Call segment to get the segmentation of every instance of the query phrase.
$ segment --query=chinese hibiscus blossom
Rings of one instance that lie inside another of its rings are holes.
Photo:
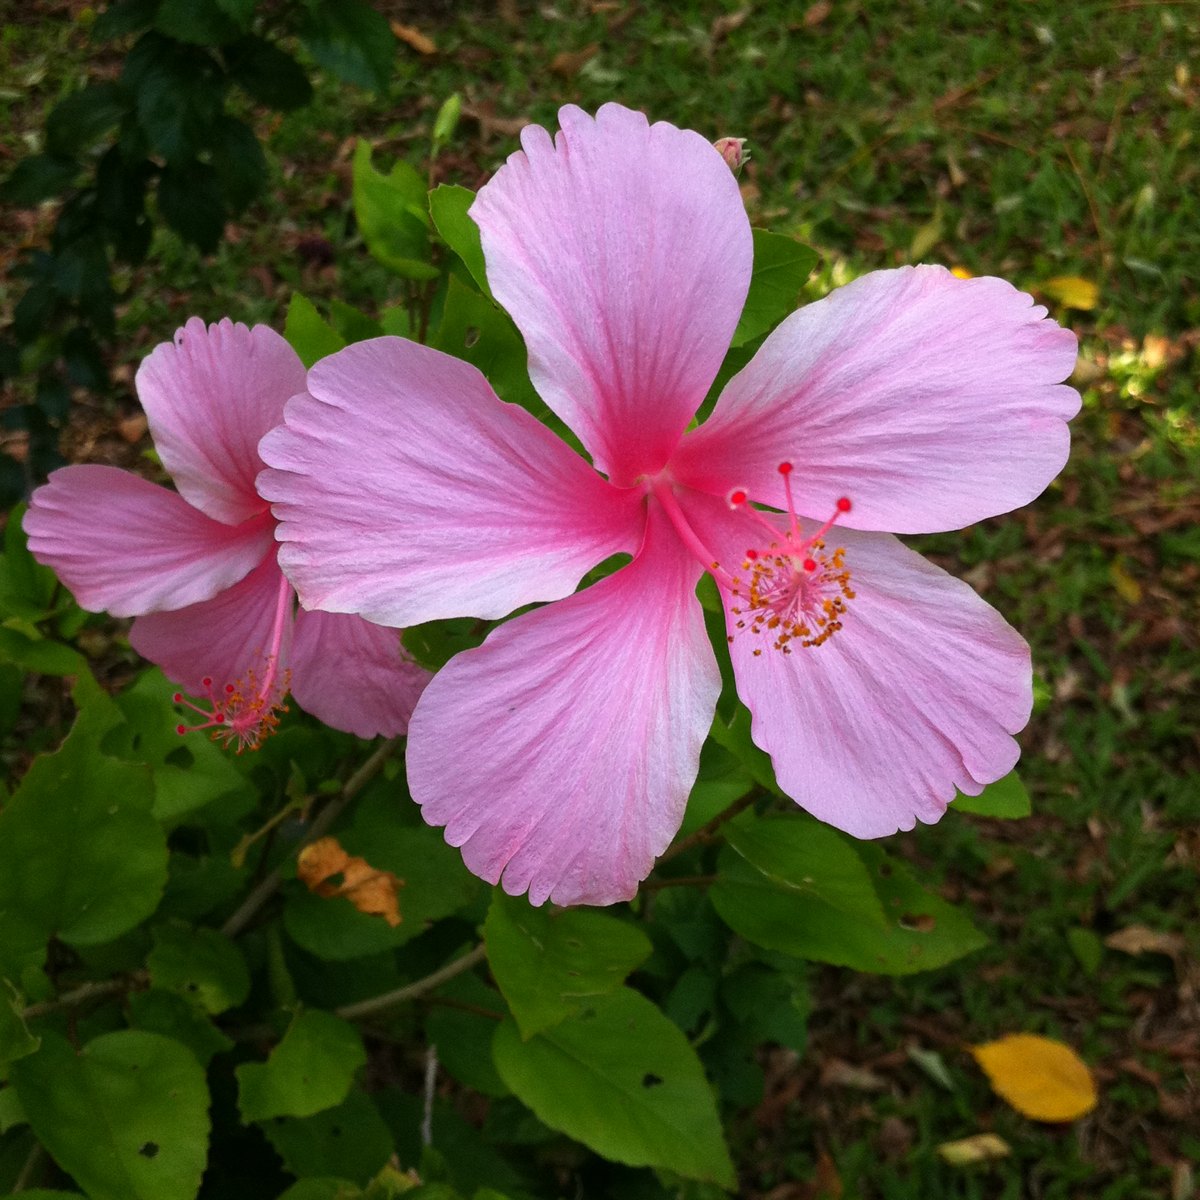
[[[53,568],[85,609],[136,617],[129,637],[134,648],[185,688],[207,695],[208,708],[183,700],[206,717],[200,725],[242,746],[253,746],[278,721],[275,715],[289,689],[301,706],[332,726],[364,736],[402,733],[427,674],[402,656],[397,633],[348,615],[294,611],[294,592],[277,565],[273,517],[254,484],[262,464],[255,447],[264,433],[280,421],[286,399],[305,388],[305,368],[284,339],[265,326],[246,327],[226,320],[210,327],[195,317],[143,362],[135,380],[159,457],[179,488],[175,493],[124,470],[94,464],[60,468],[33,495],[24,523],[34,557]]]
[[[536,126],[473,203],[493,292],[524,334],[533,385],[587,448],[591,466],[522,409],[501,402],[474,367],[407,340],[383,338],[351,346],[320,362],[260,450],[270,468],[259,480],[279,519],[280,561],[308,603],[397,625],[461,616],[499,618],[528,603],[554,601],[497,627],[481,646],[458,655],[430,683],[411,718],[407,767],[412,795],[475,872],[536,903],[607,903],[630,897],[679,827],[721,684],[695,591],[701,572],[712,574],[724,600],[733,670],[757,743],[771,756],[781,787],[809,812],[861,838],[937,820],[958,789],[971,795],[1012,769],[1032,701],[1028,646],[973,590],[905,548],[892,534],[954,529],[1032,501],[1064,465],[1077,394],[1061,384],[1075,361],[1075,338],[1001,279],[961,280],[934,266],[871,273],[787,318],[724,389],[709,420],[688,429],[728,349],[752,275],[752,238],[736,183],[720,154],[701,137],[609,103],[594,118],[567,106],[555,139]],[[633,560],[598,583],[575,591],[587,570],[619,551]]]

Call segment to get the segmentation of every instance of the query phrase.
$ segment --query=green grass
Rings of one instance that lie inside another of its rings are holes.
[[[1023,773],[1034,799],[1035,817],[1013,825],[956,815],[896,840],[927,875],[973,908],[993,939],[990,948],[952,969],[894,982],[816,970],[809,1055],[793,1065],[804,1086],[767,1119],[734,1125],[749,1197],[814,1175],[820,1152],[828,1153],[848,1197],[1126,1199],[1169,1195],[1175,1164],[1200,1157],[1195,1080],[1195,911],[1200,819],[1200,535],[1200,431],[1195,372],[1200,321],[1200,93],[1190,65],[1200,62],[1200,7],[1186,3],[832,3],[825,18],[806,26],[803,5],[757,3],[721,37],[712,36],[714,19],[743,11],[716,4],[606,6],[563,0],[554,5],[520,5],[517,25],[504,23],[493,5],[389,6],[435,39],[440,53],[426,61],[402,46],[389,93],[377,97],[322,82],[312,107],[270,124],[273,188],[210,262],[161,233],[150,263],[128,279],[119,357],[134,362],[192,312],[276,323],[292,288],[375,311],[399,299],[398,285],[369,260],[352,231],[346,139],[359,133],[420,163],[440,100],[458,90],[470,112],[551,123],[559,103],[622,102],[711,136],[745,135],[755,155],[742,180],[753,220],[810,240],[824,255],[814,287],[917,258],[1003,275],[1032,290],[1052,275],[1081,275],[1100,287],[1095,311],[1055,311],[1082,336],[1084,400],[1070,465],[1048,494],[1026,511],[921,543],[947,567],[965,574],[1032,642],[1042,699],[1024,739]],[[961,1046],[1020,1029],[1065,1038],[1099,1071],[1103,1096],[1098,1112],[1067,1129],[1037,1127],[997,1101]],[[33,98],[0,95],[3,146],[13,154],[88,60],[84,34],[47,21],[4,30],[0,62],[5,78],[35,78]],[[436,175],[477,187],[517,144],[466,116]],[[1106,948],[1090,971],[1071,947],[1136,923],[1188,937],[1190,956],[1131,956]],[[991,1128],[1013,1147],[1010,1159],[963,1170],[940,1162],[936,1145]],[[861,1093],[820,1083],[829,1058],[870,1066],[888,1083],[883,1093]],[[956,1086],[946,1091],[904,1055],[908,1045],[941,1053]],[[337,269],[308,262],[295,248],[303,238],[328,241]],[[574,74],[555,73],[552,62],[596,44],[596,54]],[[891,1156],[879,1138],[886,1122],[908,1134],[908,1149]]]

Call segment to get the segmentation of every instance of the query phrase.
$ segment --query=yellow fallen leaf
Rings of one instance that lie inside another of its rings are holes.
[[[1005,1157],[1011,1152],[1008,1144],[997,1135],[990,1133],[983,1133],[937,1145],[937,1152],[942,1159],[953,1166],[964,1166]]]
[[[1089,1069],[1071,1048],[1060,1042],[1035,1035],[1012,1034],[993,1042],[971,1047],[971,1052],[987,1076],[994,1091],[1020,1113],[1034,1120],[1053,1123],[1072,1121],[1092,1110],[1097,1102],[1096,1085]]]
[[[1044,280],[1040,285],[1040,290],[1052,299],[1069,308],[1084,311],[1096,309],[1099,297],[1099,289],[1095,283],[1078,276],[1057,276]]]
[[[962,266],[955,266],[951,268],[951,273],[954,277],[965,280],[973,278],[973,273],[968,269]]]
[[[1119,560],[1114,560],[1109,566],[1109,576],[1114,588],[1122,599],[1127,603],[1133,605],[1140,604],[1142,597],[1142,591],[1140,585]]]
[[[323,897],[344,897],[364,914],[381,916],[393,928],[401,923],[397,892],[404,882],[391,872],[372,867],[365,859],[348,855],[335,837],[324,837],[303,848],[298,858],[297,875],[310,890]],[[328,882],[339,874],[342,878],[341,883]]]

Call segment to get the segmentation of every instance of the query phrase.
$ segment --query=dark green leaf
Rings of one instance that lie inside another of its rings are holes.
[[[245,1063],[236,1069],[239,1085],[239,1106],[244,1122],[263,1121],[282,1116],[306,1117],[341,1104],[350,1092],[354,1075],[367,1062],[362,1042],[356,1028],[332,1014],[314,1009],[298,1014],[265,1063]]]
[[[46,144],[50,154],[68,157],[88,149],[123,117],[129,106],[129,99],[123,88],[114,81],[91,84],[61,100],[46,120]]]
[[[216,0],[217,7],[243,30],[249,28],[258,6],[259,0]]]
[[[969,796],[959,793],[953,802],[955,810],[985,817],[1016,819],[1030,816],[1032,808],[1028,792],[1015,771],[989,785],[977,796]]]
[[[36,759],[17,792],[0,813],[0,973],[15,978],[24,966],[41,963],[47,941],[53,935],[72,945],[85,946],[110,941],[145,919],[156,907],[166,879],[167,851],[164,834],[150,812],[153,796],[149,771],[101,756],[85,710],[59,751]]]
[[[418,664],[431,671],[437,671],[461,651],[480,645],[488,631],[486,623],[473,618],[458,618],[442,621],[430,622],[403,630],[401,637],[404,648]]]
[[[20,995],[8,981],[0,979],[0,1076],[9,1064],[36,1052],[41,1044],[40,1039],[31,1034],[22,1016],[24,1004]]]
[[[424,183],[413,167],[403,160],[398,160],[386,176],[372,166],[370,144],[360,138],[353,159],[353,201],[357,224],[370,254],[400,276],[421,280],[436,278],[438,271],[428,263],[429,243],[426,210],[426,193]]]
[[[312,99],[312,86],[304,70],[296,60],[276,46],[259,37],[247,37],[229,47],[226,56],[232,80],[257,101],[272,109],[288,111],[305,106]]]
[[[745,305],[731,342],[732,347],[739,347],[773,328],[796,308],[800,291],[819,258],[815,251],[787,236],[756,229],[753,233],[754,255],[752,278]]]
[[[526,347],[512,320],[490,300],[451,276],[449,280],[441,320],[432,343],[436,348],[472,364],[482,372],[501,399],[518,404],[539,419],[544,419],[550,411],[534,389],[528,376]]]
[[[248,125],[236,119],[222,116],[213,124],[209,140],[212,166],[215,170],[224,202],[230,213],[239,213],[265,189],[268,176],[267,162],[259,141]]]
[[[547,1125],[571,1136],[607,1158],[630,1165],[663,1168],[688,1177],[732,1187],[734,1176],[711,1091],[698,1058],[682,1033],[659,1009],[638,993],[624,987],[525,1042],[514,1020],[508,1018],[497,1030],[494,1047],[497,1068],[508,1086]]]
[[[715,719],[709,736],[738,760],[754,781],[762,787],[778,796],[783,795],[775,779],[770,757],[753,742],[751,735],[752,722],[750,712],[739,702],[728,725],[718,715]]]
[[[330,302],[330,317],[336,331],[349,343],[360,341],[381,336],[383,332],[381,325],[373,317],[334,297]]]
[[[223,233],[226,217],[226,210],[217,173],[213,166],[198,161],[166,166],[159,181],[158,196],[159,211],[164,220],[184,238],[206,254],[214,251]]]
[[[212,1057],[233,1047],[234,1042],[223,1034],[197,1006],[176,993],[152,989],[131,994],[126,1001],[132,1027],[166,1036],[185,1045],[202,1066],[207,1066]]]
[[[206,1161],[209,1098],[203,1070],[185,1047],[161,1035],[138,1031],[120,1031],[99,1036],[77,1053],[64,1038],[48,1033],[39,1052],[13,1065],[11,1077],[34,1131],[61,1167],[85,1188],[92,1200],[194,1200]]]
[[[629,923],[592,909],[533,908],[525,897],[512,897],[495,888],[484,931],[490,968],[525,1039],[578,1012],[584,1004],[619,988],[632,970],[649,957],[652,948],[644,933]]]
[[[464,263],[477,285],[491,299],[492,294],[488,284],[479,228],[469,216],[468,211],[475,199],[475,193],[464,186],[441,184],[429,193],[429,207],[431,216],[438,233],[445,242]]]
[[[310,10],[300,31],[303,42],[316,61],[344,82],[367,88],[383,90],[390,82],[395,52],[395,41],[386,17],[361,0],[336,0]]]
[[[154,987],[177,992],[192,999],[209,1013],[216,1014],[243,1003],[249,993],[250,977],[244,958],[234,943],[214,929],[192,927],[180,922],[157,927],[154,934],[154,945],[146,962]]]
[[[3,537],[3,556],[0,561],[0,619],[16,616],[33,621],[40,620],[48,614],[57,585],[53,571],[37,562],[28,549],[22,523],[27,506],[23,503],[14,507],[9,514]]]
[[[114,0],[97,18],[92,28],[92,37],[97,40],[109,40],[148,28],[154,21],[161,0]]]
[[[226,85],[225,78],[210,54],[202,49],[174,42],[155,32],[143,35],[126,58],[122,81],[134,93],[139,123],[153,150],[171,162],[186,163],[204,150],[210,129],[221,113]]]
[[[52,154],[38,154],[22,160],[0,186],[0,202],[20,208],[35,206],[45,200],[59,196],[71,186],[80,172],[80,165],[72,159]]]
[[[883,974],[906,974],[941,966],[983,945],[985,941],[965,915],[915,884],[908,869],[868,842],[853,844],[826,826],[799,815],[792,817],[738,819],[728,827],[729,844],[720,855],[718,881],[709,892],[713,905],[731,928],[753,944],[801,957]]]
[[[375,1106],[364,1092],[352,1090],[344,1103],[306,1118],[282,1118],[270,1121],[262,1126],[263,1132],[282,1158],[287,1169],[296,1176],[324,1176],[348,1179],[363,1185],[383,1167],[394,1151],[391,1134]]]
[[[162,0],[155,19],[155,26],[158,31],[179,41],[201,45],[217,45],[231,41],[238,37],[241,31],[239,24],[224,11],[224,5],[217,0]]]
[[[459,1082],[485,1095],[495,1097],[509,1095],[509,1090],[497,1074],[492,1058],[491,1045],[497,1022],[505,1013],[505,1003],[501,994],[471,973],[464,973],[441,987],[437,992],[425,1018],[426,1041],[435,1048],[441,1065]]]
[[[292,294],[286,317],[284,334],[286,339],[299,356],[306,368],[323,358],[345,347],[346,341],[319,313],[312,301],[299,292]]]

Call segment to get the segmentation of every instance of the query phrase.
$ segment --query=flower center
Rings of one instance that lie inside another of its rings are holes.
[[[844,563],[844,548],[828,549],[825,537],[840,516],[851,510],[851,501],[844,497],[838,500],[834,513],[819,529],[805,537],[795,510],[790,483],[792,463],[780,463],[788,507],[789,527],[782,531],[749,504],[745,489],[733,489],[726,498],[731,508],[745,510],[771,537],[764,546],[748,548],[739,574],[732,577],[730,589],[734,600],[730,611],[736,619],[736,629],[768,637],[771,648],[790,655],[793,645],[812,647],[821,645],[841,629],[847,601],[854,598],[849,572]],[[753,655],[760,656],[763,647],[755,647]]]
[[[218,694],[211,677],[205,676],[201,682],[206,703],[200,703],[181,692],[174,693],[173,703],[186,707],[205,719],[193,725],[180,724],[175,727],[178,735],[212,729],[211,738],[228,747],[232,745],[239,754],[245,749],[256,750],[278,726],[280,713],[288,711],[285,701],[290,685],[290,671],[280,667],[283,637],[293,598],[292,587],[281,574],[271,635],[271,646],[262,656],[262,664],[251,666],[241,678],[225,685]]]

